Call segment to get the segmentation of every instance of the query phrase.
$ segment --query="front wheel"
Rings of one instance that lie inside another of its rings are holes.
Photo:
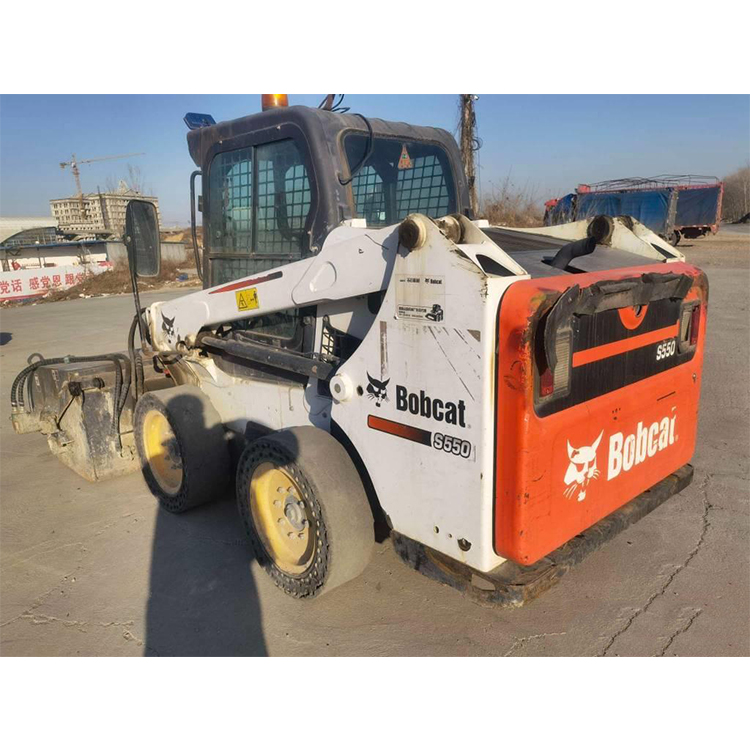
[[[179,513],[218,497],[227,489],[231,475],[231,466],[225,431],[219,416],[209,399],[195,386],[183,385],[167,389],[145,393],[138,401],[134,415],[134,431],[144,479],[162,507],[171,513]]]
[[[314,427],[299,427],[278,432],[256,440],[246,448],[240,460],[237,475],[237,498],[239,510],[259,564],[282,590],[295,598],[307,598],[320,595],[358,576],[369,562],[374,541],[373,518],[359,475],[344,448],[326,432]]]

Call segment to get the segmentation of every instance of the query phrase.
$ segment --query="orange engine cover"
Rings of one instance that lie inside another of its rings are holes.
[[[683,262],[569,276],[527,280],[512,285],[503,297],[498,314],[497,404],[494,551],[525,566],[533,563],[634,498],[689,461],[694,453],[706,323],[708,288],[706,277],[700,270]],[[666,299],[646,305],[614,307],[606,311],[573,316],[570,357],[570,383],[566,398],[540,397],[539,338],[547,315],[563,292],[577,284],[582,296],[599,288],[601,282],[658,278],[659,274],[680,276],[689,289],[682,299]],[[697,302],[698,341],[683,351],[679,342],[681,314]]]

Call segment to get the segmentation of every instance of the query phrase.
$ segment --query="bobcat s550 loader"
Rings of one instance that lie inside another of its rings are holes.
[[[446,131],[297,106],[276,108],[218,125],[208,116],[187,116],[189,151],[202,175],[203,257],[199,258],[204,290],[140,309],[131,326],[127,353],[33,361],[13,383],[13,421],[18,432],[42,430],[55,454],[80,475],[94,481],[140,468],[163,508],[177,514],[222,495],[235,479],[238,508],[260,564],[281,588],[293,597],[313,597],[356,577],[368,563],[379,518],[402,558],[416,569],[485,600],[516,606],[538,594],[592,549],[686,486],[692,478],[708,294],[706,277],[671,246],[627,216],[528,230],[501,228],[472,220],[458,147]],[[136,201],[129,205],[126,237],[133,276],[159,273],[159,237],[153,205]]]

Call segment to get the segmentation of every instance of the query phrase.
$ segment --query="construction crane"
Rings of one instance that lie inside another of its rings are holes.
[[[79,165],[103,161],[130,157],[144,155],[144,152],[133,153],[120,155],[114,155],[81,160],[77,160],[76,155],[72,154],[71,160],[67,162],[61,162],[60,166],[63,171],[66,167],[70,167],[75,180],[78,200],[80,205],[80,216],[82,221],[86,220],[85,211],[85,206],[80,178],[80,174]]]

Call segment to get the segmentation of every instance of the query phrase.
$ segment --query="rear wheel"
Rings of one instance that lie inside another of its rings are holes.
[[[358,576],[369,562],[374,541],[373,518],[359,475],[344,448],[325,431],[313,427],[300,427],[278,432],[257,440],[247,447],[240,460],[237,475],[237,497],[239,510],[258,562],[279,587],[292,596],[302,598],[318,596]]]
[[[168,389],[146,393],[138,401],[134,416],[134,428],[137,447],[145,480],[163,508],[175,514],[218,497],[225,491],[231,478],[230,458],[224,430],[219,416],[208,398],[196,386],[180,386]]]

